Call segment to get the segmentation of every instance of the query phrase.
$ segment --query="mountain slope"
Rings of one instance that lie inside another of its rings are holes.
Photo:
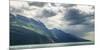
[[[58,29],[55,28],[51,30],[52,33],[57,41],[58,42],[77,42],[88,41],[88,40],[83,39],[79,37],[73,35],[69,33],[66,33]]]
[[[50,41],[46,36],[40,35],[40,34],[28,29],[17,26],[11,26],[10,31],[11,29],[10,34],[10,45],[19,45],[32,44],[38,44],[45,43],[49,43]]]
[[[24,16],[20,15],[16,15],[10,14],[10,45],[17,45],[32,44],[39,44],[50,43],[54,43],[69,42],[76,42],[87,41],[89,41],[75,36],[73,35],[68,34],[70,33],[66,33],[62,31],[57,29],[53,29],[49,30],[41,21],[37,21],[31,18],[28,18]]]

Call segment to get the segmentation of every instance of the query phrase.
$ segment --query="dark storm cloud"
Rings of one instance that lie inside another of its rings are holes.
[[[67,10],[67,12],[65,14],[64,19],[70,21],[71,26],[72,25],[85,23],[83,22],[87,21],[87,19],[88,17],[89,19],[88,20],[91,20],[91,19],[94,15],[95,14],[91,14],[81,13],[81,10],[80,10],[74,8]]]
[[[76,6],[76,4],[62,4],[60,5],[66,8]]]
[[[55,3],[51,3],[52,6],[56,6],[56,4]]]
[[[42,7],[47,3],[41,2],[29,2],[27,3],[31,6],[35,5],[34,6]]]
[[[42,16],[49,17],[57,15],[56,14],[56,13],[50,10],[48,10],[44,9],[42,12]]]
[[[57,13],[53,11],[45,9],[44,9],[41,11],[42,12],[37,15],[36,16],[36,17],[41,18],[46,18],[51,17],[57,15]]]
[[[65,32],[73,33],[71,33],[78,36],[85,36],[86,34],[85,33],[87,33],[87,32],[94,32],[94,15],[95,15],[94,13],[95,13],[94,11],[91,11],[94,10],[94,5],[93,8],[89,9],[90,10],[90,12],[87,11],[87,12],[85,12],[85,9],[83,10],[77,8],[76,6],[75,8],[72,8],[71,7],[67,9],[65,15],[64,16],[65,21],[69,21],[68,27],[65,28]],[[91,10],[91,9],[93,9]],[[85,7],[84,8],[85,8]]]

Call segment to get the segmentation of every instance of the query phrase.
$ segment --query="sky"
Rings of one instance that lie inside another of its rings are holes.
[[[58,3],[42,2],[38,2],[22,1],[10,1],[10,13],[13,13],[15,15],[19,14],[25,16],[29,18],[32,18],[36,20],[39,20],[44,23],[47,28],[51,29],[55,28],[60,29],[67,33],[70,33],[77,36],[87,39],[94,41],[94,18],[95,14],[94,16],[95,11],[95,7],[93,5],[79,4],[68,4]]]

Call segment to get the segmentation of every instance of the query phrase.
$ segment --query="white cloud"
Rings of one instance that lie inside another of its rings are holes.
[[[72,7],[78,9],[79,11],[80,9],[82,13],[85,12],[83,13],[90,14],[94,12],[93,6],[87,5],[77,5],[76,7]]]
[[[17,9],[22,8],[26,8],[30,6],[26,3],[28,2],[20,1],[10,1],[10,7],[13,7]]]
[[[37,16],[37,12],[41,9],[39,7],[33,6],[29,6],[28,2],[22,1],[10,1],[10,9],[11,13],[18,14],[31,18],[33,18],[36,14]]]

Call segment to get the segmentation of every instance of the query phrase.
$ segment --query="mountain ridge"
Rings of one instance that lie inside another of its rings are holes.
[[[77,37],[68,33],[63,32],[63,31],[56,28],[52,29],[48,29],[41,21],[37,21],[31,18],[28,18],[24,16],[20,15],[18,15],[14,16],[14,15],[10,13],[10,28],[11,26],[10,31],[10,36],[11,34],[10,38],[11,40],[10,41],[10,45],[14,45],[27,44],[38,44],[51,43],[55,43],[70,42],[79,42],[88,41],[90,40],[86,40],[79,37]],[[23,34],[23,35],[22,36],[19,34]],[[26,41],[21,40],[24,39]],[[23,42],[27,41],[26,42],[26,43]],[[32,33],[33,31],[33,35]],[[24,34],[22,33],[26,33]],[[20,39],[21,37],[22,39]],[[35,35],[37,36],[34,36]],[[34,39],[35,38],[37,39]]]

